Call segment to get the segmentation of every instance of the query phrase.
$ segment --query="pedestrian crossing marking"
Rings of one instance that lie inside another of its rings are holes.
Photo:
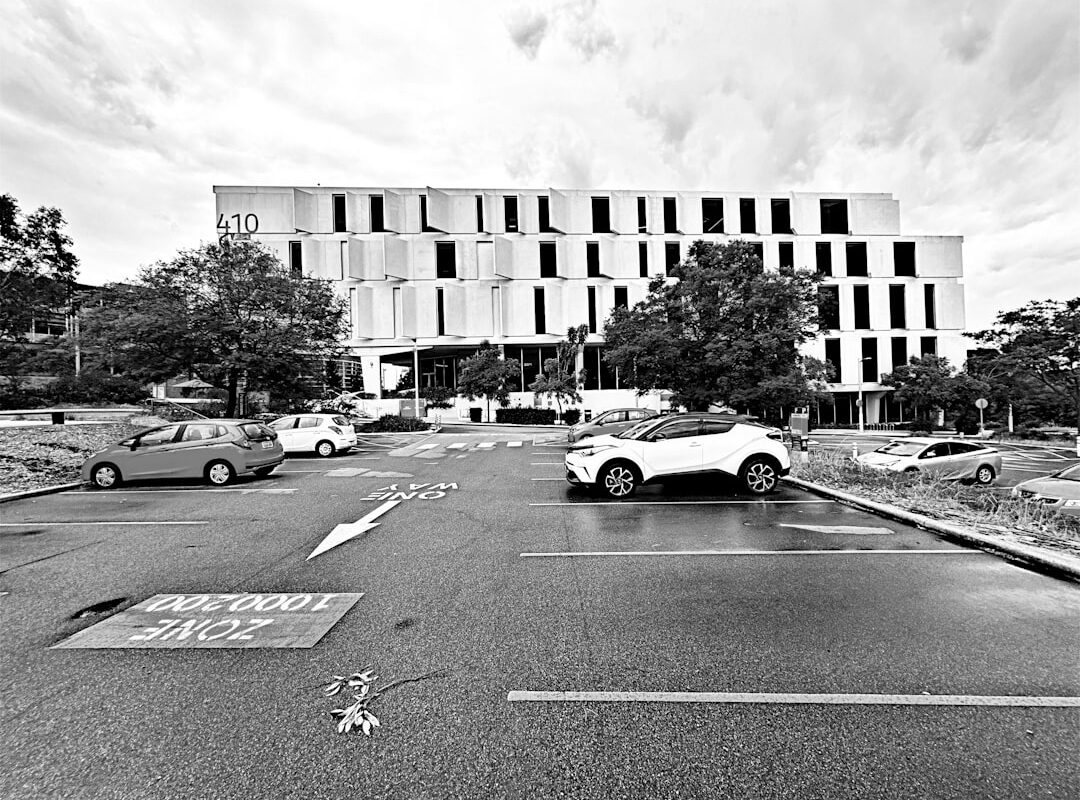
[[[429,450],[438,447],[438,443],[428,443],[417,446],[419,450]]]
[[[490,449],[495,447],[496,443],[494,442],[481,442],[476,445],[476,449]]]
[[[507,447],[514,447],[514,448],[523,446],[521,441],[512,441],[507,443]]]
[[[460,442],[456,442],[451,444],[447,445],[446,449],[451,450],[458,450],[466,448],[468,446],[467,443]]]

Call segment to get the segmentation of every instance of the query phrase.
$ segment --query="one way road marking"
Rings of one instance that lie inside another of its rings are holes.
[[[373,521],[399,504],[401,500],[391,500],[385,502],[355,522],[337,525],[305,560],[310,560],[316,556],[333,548],[381,524]]]

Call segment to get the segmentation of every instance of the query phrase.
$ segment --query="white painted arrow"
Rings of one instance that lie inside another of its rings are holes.
[[[355,522],[337,525],[313,551],[305,560],[310,560],[316,556],[333,548],[381,524],[372,521],[390,510],[401,502],[400,500],[391,500],[382,504]]]
[[[827,526],[803,524],[785,524],[781,523],[778,527],[801,529],[819,533],[859,535],[884,535],[893,533],[892,529],[881,527],[849,526],[838,526],[840,525]]]

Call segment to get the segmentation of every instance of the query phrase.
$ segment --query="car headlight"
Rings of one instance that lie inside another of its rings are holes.
[[[585,457],[589,457],[608,449],[612,449],[613,445],[602,444],[600,445],[595,445],[584,448],[571,451],[576,454]]]

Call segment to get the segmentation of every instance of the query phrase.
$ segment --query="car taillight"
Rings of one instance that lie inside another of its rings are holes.
[[[330,430],[337,434],[341,434],[342,430],[338,427],[332,424],[328,426]]]
[[[234,442],[239,446],[245,449],[253,449],[254,446],[251,440],[244,438]]]

